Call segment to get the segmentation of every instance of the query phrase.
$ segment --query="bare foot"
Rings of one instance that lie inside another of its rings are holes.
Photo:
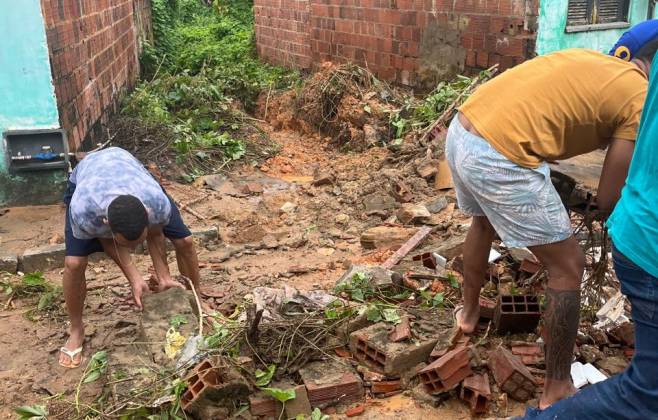
[[[76,329],[71,328],[69,334],[69,338],[64,346],[65,349],[72,351],[82,347],[84,342],[84,328]],[[66,367],[75,367],[79,366],[81,362],[82,356],[81,351],[72,357],[60,351],[59,360],[59,365]]]
[[[477,327],[480,315],[479,312],[480,307],[476,305],[474,309],[467,308],[467,305],[464,306],[455,310],[455,316],[457,324],[460,328],[464,334],[472,334]]]
[[[570,379],[561,381],[554,380],[546,378],[543,394],[539,402],[539,409],[541,410],[545,409],[554,403],[562,399],[567,398],[575,394],[577,390]]]

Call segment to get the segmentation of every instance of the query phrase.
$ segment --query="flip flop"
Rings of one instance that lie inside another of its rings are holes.
[[[84,347],[80,347],[78,348],[73,350],[69,350],[64,347],[62,347],[61,349],[60,347],[60,352],[68,356],[71,362],[69,365],[61,364],[63,363],[59,362],[59,365],[66,368],[71,368],[71,369],[79,367],[81,363],[82,358],[76,362],[75,360],[74,362],[74,357],[82,352],[83,348]]]

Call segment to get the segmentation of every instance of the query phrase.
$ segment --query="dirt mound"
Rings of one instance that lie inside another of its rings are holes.
[[[301,88],[277,94],[265,93],[259,98],[257,113],[273,125],[275,129],[291,129],[308,134],[318,134],[329,137],[333,145],[346,149],[360,151],[375,145],[381,145],[391,138],[389,119],[390,114],[401,105],[401,96],[390,87],[377,79],[366,69],[353,65],[334,65],[327,62],[321,70],[305,81]]]

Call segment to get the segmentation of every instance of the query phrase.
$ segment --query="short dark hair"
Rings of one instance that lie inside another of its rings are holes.
[[[634,58],[642,60],[650,64],[652,63],[657,50],[658,50],[658,39],[653,39],[655,40],[650,41],[643,46],[636,54]]]
[[[113,233],[120,233],[126,239],[130,241],[138,239],[148,225],[148,215],[146,209],[142,203],[137,197],[130,195],[120,195],[113,200],[108,207],[107,218],[110,228]]]

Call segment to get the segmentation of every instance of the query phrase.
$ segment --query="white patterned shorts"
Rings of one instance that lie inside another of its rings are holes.
[[[472,216],[486,216],[504,243],[510,247],[525,247],[549,244],[559,242],[573,235],[569,217],[556,190],[551,181],[549,166],[545,163],[534,169],[522,167],[511,161],[494,149],[486,140],[467,131],[455,116],[449,128],[446,143],[446,157],[452,172],[459,208],[465,213]]]

